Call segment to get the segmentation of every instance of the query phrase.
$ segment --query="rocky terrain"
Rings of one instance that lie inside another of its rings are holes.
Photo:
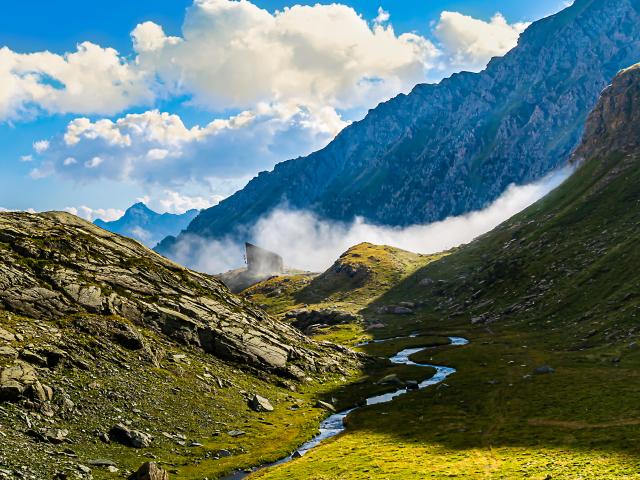
[[[311,435],[324,411],[314,407],[316,394],[345,378],[360,363],[355,354],[341,347],[313,342],[299,332],[234,295],[215,278],[192,272],[162,257],[133,240],[112,234],[69,214],[55,212],[42,214],[0,213],[0,429],[0,478],[123,478],[151,458],[177,478],[204,478],[280,456]]]
[[[293,160],[277,165],[273,171],[262,173],[239,192],[198,216],[183,234],[221,238],[252,226],[256,220],[285,200],[290,208],[311,210],[326,218],[349,221],[359,215],[379,224],[404,225],[429,222],[479,209],[498,197],[510,183],[524,183],[537,179],[565,162],[580,140],[587,115],[595,105],[602,90],[620,70],[640,59],[640,2],[636,0],[577,0],[572,6],[553,16],[534,23],[522,36],[517,47],[503,58],[493,59],[482,74],[460,73],[436,85],[417,85],[409,95],[401,95],[371,110],[365,119],[348,127],[326,148],[305,158]],[[157,247],[159,251],[170,256],[176,239],[168,238]]]
[[[95,220],[95,224],[104,229],[116,233],[133,238],[150,247],[154,246],[165,237],[177,234],[188,226],[191,221],[199,214],[199,210],[193,209],[181,214],[172,214],[168,213],[160,214],[150,209],[143,203],[137,203],[128,208],[122,217],[113,221],[104,221],[100,219]]]

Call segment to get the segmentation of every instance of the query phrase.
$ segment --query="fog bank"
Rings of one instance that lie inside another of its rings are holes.
[[[567,167],[551,174],[539,181],[523,186],[512,185],[495,201],[485,209],[433,223],[402,228],[374,225],[359,217],[349,223],[329,221],[321,218],[312,212],[279,208],[259,220],[246,240],[282,255],[286,266],[293,268],[318,272],[325,270],[348,248],[362,242],[388,245],[419,253],[433,253],[445,250],[464,244],[485,233],[537,201],[561,184],[573,171]],[[195,237],[187,237],[176,246],[175,259],[197,270],[212,273],[218,273],[243,266],[244,244],[237,241],[228,239],[213,241]]]

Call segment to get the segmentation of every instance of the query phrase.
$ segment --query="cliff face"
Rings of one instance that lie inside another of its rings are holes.
[[[588,112],[593,108],[601,91],[620,69],[636,62],[640,56],[640,0],[577,0],[574,5],[556,15],[535,23],[523,34],[517,47],[504,57],[493,60],[481,74],[460,73],[436,85],[419,85],[408,95],[401,95],[369,112],[365,119],[348,127],[326,148],[307,157],[282,163],[271,172],[261,174],[240,191],[220,204],[201,213],[189,226],[185,233],[211,237],[219,237],[247,229],[261,216],[284,202],[293,208],[310,209],[330,219],[349,220],[358,215],[380,224],[403,225],[428,222],[480,208],[499,196],[510,183],[524,183],[538,178],[565,162],[579,142]],[[170,255],[175,239],[168,238],[158,246],[160,252]]]
[[[573,155],[573,161],[580,161],[608,151],[624,152],[637,150],[640,146],[640,64],[637,64],[620,72],[614,79],[612,83],[603,93],[601,98],[596,107],[588,118],[582,143]]]

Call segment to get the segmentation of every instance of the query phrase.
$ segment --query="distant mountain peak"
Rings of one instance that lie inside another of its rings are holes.
[[[156,245],[159,241],[168,236],[176,235],[186,228],[193,219],[198,215],[199,211],[195,209],[190,210],[182,214],[172,214],[168,213],[160,214],[151,209],[144,202],[137,202],[126,210],[124,215],[119,219],[109,222],[97,219],[94,223],[100,227],[109,231],[133,238],[148,246],[152,247]]]

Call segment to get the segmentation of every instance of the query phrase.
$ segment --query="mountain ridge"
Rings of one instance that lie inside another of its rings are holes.
[[[323,217],[347,222],[360,215],[375,223],[403,226],[428,222],[482,208],[500,195],[510,183],[520,184],[537,179],[565,162],[579,142],[586,116],[596,103],[600,93],[618,71],[636,61],[640,54],[640,2],[636,0],[578,0],[574,5],[553,16],[534,23],[523,33],[517,47],[504,57],[493,59],[485,70],[478,74],[464,72],[456,74],[437,85],[417,85],[409,95],[400,95],[371,110],[365,119],[346,128],[325,148],[308,156],[278,164],[271,173],[262,172],[243,189],[214,207],[202,212],[181,235],[195,235],[211,238],[249,235],[251,227],[258,218],[281,205],[294,209],[309,209]],[[169,257],[177,239],[167,238],[156,248]]]

